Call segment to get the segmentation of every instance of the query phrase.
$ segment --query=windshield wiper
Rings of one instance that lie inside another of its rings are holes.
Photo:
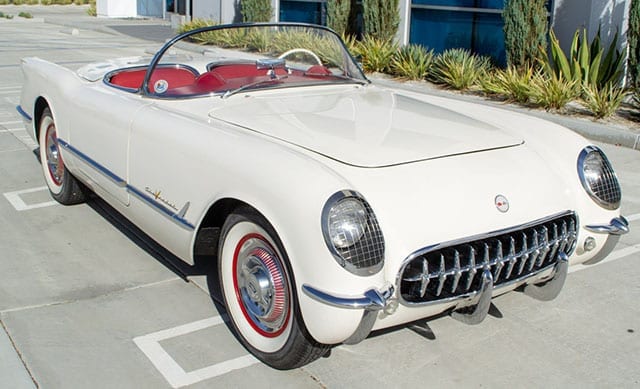
[[[289,76],[285,75],[284,76],[276,78],[266,80],[262,80],[247,84],[235,89],[229,90],[225,92],[222,96],[223,100],[233,95],[248,89],[264,85],[277,84]]]

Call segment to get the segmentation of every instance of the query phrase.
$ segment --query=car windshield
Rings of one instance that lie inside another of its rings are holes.
[[[155,56],[146,72],[142,88],[145,94],[165,98],[174,98],[216,95],[226,98],[242,92],[278,88],[353,83],[363,84],[368,82],[338,36],[330,30],[317,26],[294,24],[255,24],[243,25],[216,26],[195,30],[181,35],[168,42]]]

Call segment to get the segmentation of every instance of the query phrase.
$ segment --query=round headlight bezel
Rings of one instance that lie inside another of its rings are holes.
[[[338,264],[353,274],[361,276],[369,276],[375,274],[381,270],[384,264],[384,239],[373,211],[367,201],[358,193],[354,191],[344,190],[333,194],[326,202],[322,212],[321,221],[322,231],[325,242],[329,250]],[[335,226],[341,221],[349,221],[361,224],[359,228],[349,228],[345,226]],[[357,233],[342,237],[336,236],[336,232],[353,232]],[[361,228],[362,233],[358,232]]]
[[[616,174],[610,162],[602,150],[595,146],[587,146],[581,152],[578,158],[577,168],[580,181],[584,189],[593,201],[601,207],[608,210],[614,210],[620,208],[621,198],[621,188]],[[599,159],[598,165],[600,172],[597,179],[609,181],[606,185],[613,191],[612,196],[613,200],[602,197],[600,191],[594,189],[594,181],[585,170],[585,164],[594,158]]]

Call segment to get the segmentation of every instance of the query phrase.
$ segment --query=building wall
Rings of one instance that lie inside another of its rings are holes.
[[[626,34],[628,27],[628,13],[631,0],[556,0],[553,12],[552,27],[558,38],[564,51],[569,52],[575,30],[585,27],[590,41],[596,34],[600,26],[603,44],[608,45],[613,39],[618,30],[620,35],[619,48],[626,47]]]

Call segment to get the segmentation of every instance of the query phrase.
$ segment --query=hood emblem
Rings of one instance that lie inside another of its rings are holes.
[[[509,209],[509,203],[506,197],[502,195],[497,195],[495,198],[495,205],[498,210],[503,213],[506,213]]]

